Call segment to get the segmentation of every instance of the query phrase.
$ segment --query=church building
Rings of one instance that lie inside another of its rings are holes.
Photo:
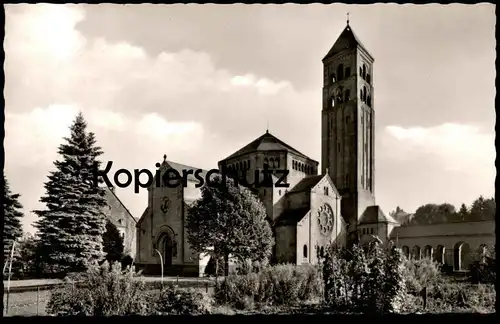
[[[254,171],[267,169],[273,172],[272,186],[255,188],[272,224],[276,242],[273,253],[273,260],[280,263],[317,264],[317,250],[333,243],[339,246],[348,246],[354,243],[365,243],[378,236],[385,244],[393,227],[399,225],[392,217],[386,216],[375,202],[375,182],[374,135],[375,125],[373,74],[374,59],[357,38],[348,23],[323,60],[323,91],[321,131],[322,135],[321,170],[318,162],[285,143],[267,131],[250,143],[218,163],[219,168],[246,172],[249,183],[255,183]],[[135,263],[147,273],[159,273],[163,262],[164,274],[203,275],[208,260],[192,252],[187,241],[185,226],[187,206],[201,196],[200,189],[195,187],[198,182],[193,174],[188,174],[186,187],[180,186],[172,188],[151,186],[148,190],[148,206],[137,224],[137,251]],[[176,169],[181,175],[185,169],[196,171],[200,169],[165,160],[159,170]],[[290,184],[287,188],[275,186],[282,174],[282,170],[289,170],[285,183]],[[200,176],[205,177],[207,171],[201,170]]]

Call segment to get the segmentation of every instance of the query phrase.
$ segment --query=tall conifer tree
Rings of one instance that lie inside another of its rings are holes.
[[[6,177],[4,174],[3,178],[4,186],[4,190],[2,202],[4,211],[4,226],[3,231],[4,253],[4,257],[8,257],[13,241],[21,238],[23,234],[21,220],[23,216],[23,212],[21,210],[23,207],[19,200],[20,194],[14,194],[12,193]],[[6,261],[8,259],[3,259]]]
[[[104,189],[93,183],[94,163],[100,164],[97,159],[102,153],[101,148],[96,145],[95,135],[86,131],[87,125],[82,114],[80,112],[70,127],[70,135],[60,147],[58,152],[62,159],[54,162],[56,170],[49,173],[49,181],[45,183],[46,195],[39,200],[46,205],[46,209],[34,212],[40,217],[36,225],[39,231],[40,244],[37,253],[45,272],[55,274],[81,271],[86,268],[86,262],[101,261],[104,257],[102,236],[105,231],[106,218],[103,212],[107,202],[104,195]]]

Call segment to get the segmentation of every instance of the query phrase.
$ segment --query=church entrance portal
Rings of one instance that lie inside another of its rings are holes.
[[[172,238],[166,233],[161,236],[160,240],[160,244],[162,251],[163,262],[165,267],[168,267],[172,265],[173,251],[174,244]]]

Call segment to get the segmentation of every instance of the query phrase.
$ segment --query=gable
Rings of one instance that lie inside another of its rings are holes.
[[[336,195],[339,199],[341,197],[333,182],[327,173],[324,175],[318,176],[321,177],[317,184],[312,188],[310,189],[317,190],[322,190],[322,188],[326,183],[332,189],[332,193]]]
[[[201,177],[205,183],[205,181],[208,170],[203,169],[171,161],[166,161],[166,160],[162,163],[161,168],[161,176],[163,176],[167,170],[172,169],[177,171],[182,178],[184,173],[187,173],[187,181],[194,182],[198,183],[199,181],[195,174],[198,169],[198,177]],[[156,186],[156,175],[155,173],[152,184],[149,189],[154,186]]]

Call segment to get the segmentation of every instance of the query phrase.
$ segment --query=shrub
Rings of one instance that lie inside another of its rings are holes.
[[[167,287],[161,291],[153,305],[155,314],[160,315],[184,315],[189,314],[193,315],[200,314],[210,314],[212,307],[212,300],[209,296],[202,292],[192,289],[183,290],[176,287]]]
[[[120,262],[113,263],[112,267],[106,262],[100,266],[93,264],[84,274],[77,274],[71,279],[79,282],[76,284],[72,283],[68,283],[62,288],[52,293],[47,306],[47,313],[57,315],[76,315],[97,316],[101,315],[106,316],[116,315],[147,314],[148,312],[146,296],[144,292],[144,283],[133,279],[134,273],[130,268],[122,271]]]
[[[418,294],[425,287],[429,288],[437,284],[442,281],[441,269],[439,264],[430,259],[427,258],[419,260],[404,260],[404,280],[405,278],[407,292],[413,294]]]
[[[241,309],[251,309],[255,306],[292,304],[319,297],[322,290],[318,269],[314,266],[306,265],[299,266],[288,264],[260,268],[258,274],[254,271],[248,271],[248,267],[242,269],[246,269],[247,273],[243,275],[230,275],[221,283],[216,286],[215,299],[220,304],[228,304]]]
[[[354,246],[351,251],[341,248],[330,247],[319,254],[323,275],[325,303],[332,308],[354,311],[371,312],[389,312],[400,311],[402,302],[406,296],[402,265],[403,261],[401,251],[395,248],[388,251],[384,250],[375,242],[365,252],[360,246]]]
[[[473,262],[470,267],[470,281],[473,283],[490,283],[492,284],[496,282],[496,259],[489,257],[485,257],[480,260]]]

